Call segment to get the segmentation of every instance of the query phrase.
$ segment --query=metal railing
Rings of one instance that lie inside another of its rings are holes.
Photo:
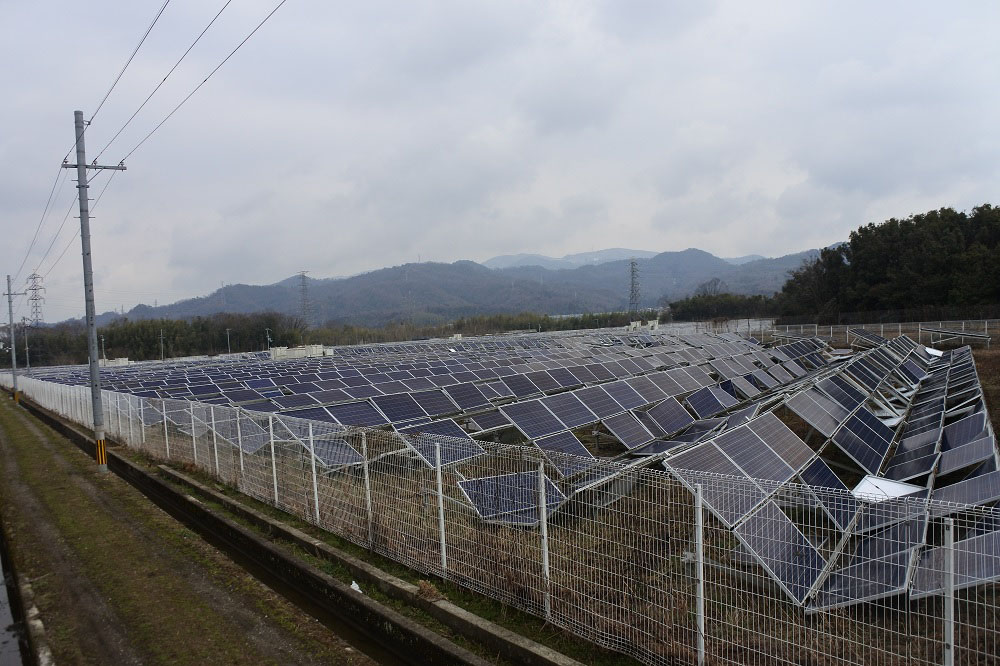
[[[718,522],[700,498],[710,496],[713,507],[738,502],[769,488],[767,481],[688,473],[683,484],[662,469],[544,454],[536,448],[403,435],[382,430],[355,428],[200,403],[105,392],[103,402],[108,435],[128,447],[159,459],[193,467],[249,495],[426,574],[438,576],[535,615],[598,644],[651,664],[996,664],[1000,650],[997,584],[976,582],[975,576],[1000,575],[1000,553],[976,535],[1000,528],[1000,509],[932,504],[922,500],[895,503],[901,515],[922,517],[936,547],[922,549],[899,536],[844,543],[830,526],[829,515],[857,503],[852,494],[806,486],[770,484],[772,506],[735,530]],[[89,389],[22,378],[23,393],[39,405],[83,425],[91,424]],[[831,567],[837,552],[852,560],[832,577],[816,578],[816,567]],[[564,470],[574,462],[588,467],[573,477],[561,477],[554,465]],[[813,548],[821,557],[813,562],[799,552]],[[837,603],[860,596],[870,600],[862,604]],[[0,375],[0,384],[9,385],[10,375]],[[811,590],[811,579],[827,581]]]

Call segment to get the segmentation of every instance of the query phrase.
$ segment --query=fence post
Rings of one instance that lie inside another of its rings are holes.
[[[220,477],[219,461],[218,456],[217,435],[216,422],[214,409],[214,405],[210,405],[210,414],[212,434],[214,458],[215,463],[216,477]]]
[[[438,512],[438,517],[440,548],[440,553],[442,576],[447,578],[447,560],[446,543],[445,520],[443,497],[442,466],[441,460],[440,443],[436,441],[435,446],[436,481]]]
[[[162,403],[164,436],[166,455],[167,460],[169,461],[170,457],[169,439],[168,435],[167,416],[167,404],[165,400],[163,400]]]
[[[189,404],[191,431],[192,440],[193,460],[195,467],[198,467],[197,454],[196,433],[195,428],[194,403],[192,400]]]
[[[276,461],[274,435],[273,422],[274,418],[273,415],[269,415],[269,431],[270,447],[272,463],[272,472],[274,491],[275,506],[278,506],[279,499],[277,474],[276,469]]]
[[[898,323],[897,326],[898,330],[897,331],[897,335],[900,336],[902,335],[901,328],[901,323]]]
[[[361,441],[363,461],[363,477],[365,492],[368,529],[368,545],[370,548],[373,544],[374,533],[373,524],[373,513],[369,467],[367,447],[366,432],[361,432]]]
[[[697,663],[701,666],[705,661],[705,617],[704,576],[703,523],[703,504],[702,485],[697,483],[695,495],[696,579],[696,607],[697,629]]]
[[[242,482],[244,471],[243,449],[242,445],[241,426],[240,419],[241,411],[240,407],[236,407],[236,419],[237,441],[237,447],[239,452],[240,474],[240,481]]]
[[[544,616],[547,621],[551,617],[551,610],[550,578],[547,521],[547,508],[544,466],[544,461],[539,461],[538,475],[539,505],[539,520],[541,543],[541,560],[544,590]]]
[[[309,422],[308,429],[308,433],[310,450],[311,468],[313,487],[314,513],[317,525],[320,523],[320,516],[318,491],[315,448],[314,439],[313,424]]]
[[[128,409],[128,444],[130,447],[134,447],[133,428],[133,411],[131,403],[132,403],[132,397],[130,394],[127,399]]]
[[[122,419],[120,405],[120,401],[121,393],[115,392],[116,398],[115,402],[118,426],[118,436],[120,440],[123,436]]]
[[[139,396],[140,437],[141,443],[145,449],[145,434],[144,411],[144,405],[145,399]]]
[[[944,656],[943,662],[945,666],[954,666],[956,657],[954,622],[954,593],[955,573],[954,550],[954,520],[950,518],[945,518],[944,523],[945,573],[944,628],[943,626]]]
[[[882,324],[880,324],[880,336],[884,337],[884,323]]]

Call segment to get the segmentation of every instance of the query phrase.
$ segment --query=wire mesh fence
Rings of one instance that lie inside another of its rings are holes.
[[[1000,575],[1000,509],[980,506],[943,504],[915,498],[878,502],[836,490],[691,472],[678,479],[659,465],[588,460],[534,448],[342,426],[201,403],[104,392],[104,420],[109,436],[130,448],[162,460],[193,467],[251,496],[423,573],[442,578],[545,619],[549,623],[649,664],[997,664],[1000,651],[997,580]],[[19,387],[36,403],[84,426],[91,424],[88,390],[22,378]],[[728,506],[742,506],[740,524],[727,524],[724,513]]]

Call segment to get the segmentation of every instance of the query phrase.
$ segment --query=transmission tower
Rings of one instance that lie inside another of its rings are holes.
[[[635,316],[639,310],[640,297],[639,270],[637,259],[633,258],[630,261],[630,284],[629,311],[630,315]]]
[[[300,296],[300,313],[305,327],[308,328],[310,324],[310,305],[308,295],[308,282],[307,275],[308,271],[300,271],[298,275],[300,280],[299,284]]]
[[[43,321],[42,306],[45,300],[42,294],[46,289],[42,285],[43,276],[33,272],[27,279],[28,283],[27,287],[28,299],[30,306],[31,313],[29,318],[32,326],[37,326]]]

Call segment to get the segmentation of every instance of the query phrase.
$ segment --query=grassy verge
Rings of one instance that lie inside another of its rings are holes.
[[[120,480],[97,472],[95,464],[64,439],[5,401],[0,401],[0,429],[5,454],[0,462],[6,473],[17,472],[20,496],[33,498],[30,504],[19,500],[10,483],[4,485],[0,502],[15,535],[10,548],[20,569],[32,580],[38,606],[46,624],[56,663],[112,663],[117,660],[172,664],[277,664],[294,662],[361,663],[368,660],[339,641],[323,639],[317,623],[303,622],[303,615]],[[279,637],[276,645],[262,645],[249,634],[247,608],[266,619],[269,633]],[[88,634],[101,631],[85,615],[97,613],[99,605],[121,639],[116,645]],[[100,604],[87,603],[67,582],[69,577],[84,577]],[[55,549],[48,534],[38,528],[51,525],[61,544]]]

